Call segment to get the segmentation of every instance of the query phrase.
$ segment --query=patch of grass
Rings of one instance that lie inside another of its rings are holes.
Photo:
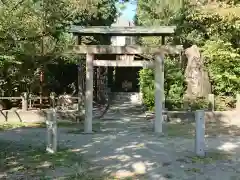
[[[65,180],[134,180],[139,179],[139,180],[142,178],[140,177],[129,177],[119,178],[112,176],[108,174],[101,173],[99,174],[93,173],[89,171],[87,171],[83,173],[77,173],[70,175],[66,177],[65,176]],[[143,178],[141,179],[143,180]]]
[[[193,163],[208,164],[210,164],[220,160],[227,160],[231,159],[231,155],[226,153],[227,152],[216,151],[212,151],[214,152],[207,152],[205,157],[193,156],[186,157]]]
[[[17,123],[11,122],[12,123],[5,122],[7,123],[0,123],[0,131],[9,130],[19,128],[46,128],[46,124],[44,123],[19,123],[21,122]],[[61,128],[61,127],[65,128],[64,127],[74,128],[79,127],[77,126],[83,127],[83,124],[74,122],[57,122],[57,126]]]
[[[79,127],[83,127],[83,123],[71,122],[65,121],[67,122],[57,122],[57,126],[60,127],[64,127],[69,128],[67,127],[71,128],[73,128],[76,127],[74,128],[81,126]]]
[[[84,132],[84,125],[82,124],[76,124],[73,126],[74,128],[68,131],[67,132],[67,133],[74,134],[83,134]],[[98,123],[94,123],[92,126],[92,131],[95,133],[100,132],[100,125],[102,124]],[[72,126],[67,126],[70,127]]]
[[[9,130],[19,128],[29,127],[33,127],[37,128],[35,127],[41,128],[45,127],[45,124],[41,123],[1,123],[0,126],[0,131]]]
[[[195,136],[195,123],[188,122],[184,122],[176,123],[178,122],[174,123],[166,123],[166,135],[171,137],[175,137],[194,138]],[[205,127],[205,133],[206,137],[213,137],[221,135],[225,135],[238,136],[240,135],[240,128],[234,125],[228,125],[223,123],[215,122],[206,122]]]
[[[168,173],[163,176],[168,179],[172,179],[174,177],[173,174]]]
[[[63,179],[68,180],[110,180],[110,177],[106,175],[102,175],[98,174],[98,175],[89,174],[83,173],[85,174],[81,174],[75,173],[77,174],[73,174],[68,176]],[[114,178],[111,178],[111,180],[114,180]]]
[[[195,131],[194,128],[194,123],[186,122],[187,123],[180,122],[182,123],[168,123],[166,128],[166,134],[171,137],[181,137],[190,138],[194,138]]]
[[[82,166],[88,168],[90,167],[89,163],[84,159],[80,153],[70,151],[70,150],[62,148],[58,149],[58,152],[54,154],[50,154],[45,151],[45,147],[41,146],[42,147],[32,147],[31,145],[21,144],[16,142],[4,141],[0,141],[0,172],[3,172],[7,174],[21,173],[27,176],[31,175],[35,177],[44,177],[44,173],[48,171],[54,170],[60,167],[71,168],[74,164],[78,163]]]
[[[187,172],[200,173],[201,173],[201,170],[198,168],[189,168],[183,171]]]

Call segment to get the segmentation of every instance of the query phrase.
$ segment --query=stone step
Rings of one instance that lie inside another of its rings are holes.
[[[112,93],[112,103],[117,104],[127,103],[134,104],[142,104],[142,102],[141,93],[131,92],[121,92],[117,93]]]

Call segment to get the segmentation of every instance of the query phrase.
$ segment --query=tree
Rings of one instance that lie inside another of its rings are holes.
[[[139,4],[137,14],[137,20],[139,24],[147,26],[152,25],[177,25],[176,33],[173,39],[169,39],[176,44],[183,44],[185,48],[191,47],[192,45],[196,45],[201,49],[204,65],[209,75],[214,94],[218,96],[233,96],[240,91],[240,87],[237,85],[239,81],[239,67],[240,67],[238,54],[240,53],[239,49],[240,45],[238,39],[240,39],[240,17],[233,12],[238,12],[239,8],[233,4],[225,8],[221,7],[220,1],[216,1],[217,5],[213,8],[208,4],[211,2],[197,1],[184,1],[185,3],[180,5],[170,6],[165,5],[161,0],[153,0],[143,1],[139,0]],[[185,87],[183,81],[179,84],[175,86],[170,86],[173,88],[168,90],[170,80],[165,81],[166,98],[171,97],[167,92],[173,92],[176,97],[176,87],[182,87],[181,91],[177,91],[182,99],[183,91]],[[150,45],[155,44],[160,44],[162,39],[156,38],[145,38],[141,39],[141,43]],[[151,95],[152,92],[148,92],[146,97],[148,102],[155,102]],[[173,82],[175,77],[174,74],[180,71],[176,71],[171,73],[166,74],[166,76],[172,76]],[[148,82],[151,82],[152,78],[148,78]],[[153,87],[153,83],[152,85],[148,85],[145,87]],[[178,67],[178,63],[175,63],[175,67]],[[229,13],[221,13],[226,11]],[[151,109],[152,104],[149,103]],[[145,86],[146,83],[141,85]]]
[[[89,25],[110,25],[113,21],[116,15],[115,0],[94,0],[90,1],[76,0],[6,0],[2,1],[0,7],[0,65],[2,69],[0,76],[0,89],[4,90],[6,95],[13,95],[14,91],[11,90],[15,89],[17,93],[28,90],[37,88],[38,87],[33,88],[32,86],[39,86],[39,69],[40,67],[44,68],[46,64],[54,62],[68,62],[74,60],[73,57],[63,56],[61,52],[65,50],[67,46],[74,43],[73,37],[66,32],[70,24]],[[89,41],[100,41],[101,39],[92,37],[87,40]],[[65,61],[58,61],[62,59]]]

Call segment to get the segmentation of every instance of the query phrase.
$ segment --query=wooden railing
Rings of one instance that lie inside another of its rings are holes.
[[[56,97],[54,96],[42,97],[44,96],[27,95],[27,93],[23,93],[23,95],[19,97],[0,97],[0,100],[21,100],[21,108],[23,111],[27,111],[27,110],[32,108],[34,103],[34,101],[39,100],[41,103],[43,99],[44,100],[48,100],[50,102],[47,104],[51,106],[49,107],[56,107],[58,101],[62,98],[62,101],[64,101],[64,95]],[[66,98],[73,100],[78,100],[79,98],[80,97],[69,96]],[[40,108],[41,110],[41,106],[40,104]]]
[[[47,97],[37,96],[33,96],[29,95],[28,97],[27,93],[22,93],[24,94],[20,97],[0,97],[0,100],[21,100],[21,109],[25,111],[32,108],[33,104],[34,101],[39,100],[48,100],[50,105],[50,107],[55,107],[58,105],[63,105],[62,103],[58,103],[58,101],[65,95],[58,96],[58,97],[51,95]],[[213,110],[212,111],[216,110],[215,100],[216,100],[214,95],[213,94],[209,94],[208,98],[206,99],[210,105],[209,110]],[[235,106],[237,110],[240,110],[240,94],[237,94],[235,102],[236,102]],[[79,97],[72,96],[68,96],[67,98],[73,100],[78,101],[80,100]],[[165,100],[168,101],[170,100],[173,101],[175,100],[167,99]],[[184,100],[182,100],[182,103],[184,103]],[[64,99],[63,100],[64,102]],[[41,109],[41,106],[40,107]],[[187,110],[187,107],[186,108]]]

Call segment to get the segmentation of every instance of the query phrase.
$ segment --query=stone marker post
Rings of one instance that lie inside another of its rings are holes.
[[[215,101],[214,94],[208,94],[208,98],[209,110],[214,111],[215,107]]]
[[[52,102],[52,108],[54,109],[56,105],[55,97],[56,99],[55,95],[56,96],[55,92],[51,92],[50,94],[50,98]]]
[[[22,109],[23,111],[27,111],[28,109],[28,96],[27,92],[24,92],[22,96]]]
[[[52,110],[48,112],[47,113],[46,126],[47,124],[47,146],[46,151],[50,153],[55,153],[57,150],[57,123],[56,112],[54,108],[53,110]]]
[[[237,94],[236,97],[236,110],[240,110],[240,94]]]
[[[205,121],[204,116],[205,114],[203,110],[197,110],[195,113],[195,152],[197,156],[199,156],[204,157],[205,155]]]

